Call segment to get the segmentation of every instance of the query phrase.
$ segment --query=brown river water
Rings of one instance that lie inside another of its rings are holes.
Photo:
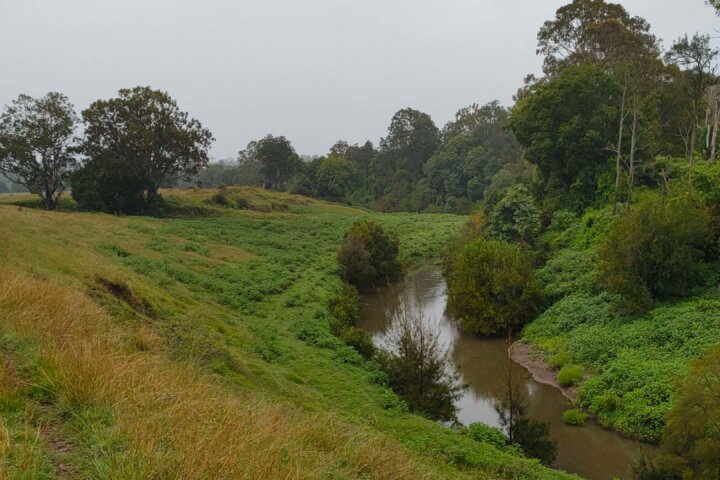
[[[439,266],[427,266],[410,273],[405,280],[392,288],[361,297],[361,327],[370,332],[376,344],[382,345],[394,312],[403,301],[422,315],[424,321],[431,322],[438,329],[441,339],[450,350],[453,358],[459,367],[463,383],[468,386],[457,403],[459,421],[464,424],[480,422],[499,427],[494,403],[506,388],[508,371],[527,396],[529,417],[549,424],[551,436],[558,443],[558,453],[555,467],[581,476],[590,480],[632,479],[632,464],[644,453],[651,456],[655,448],[650,445],[624,438],[591,422],[581,427],[567,426],[562,419],[562,412],[571,407],[570,402],[554,387],[536,382],[524,368],[509,359],[506,340],[484,338],[461,332],[452,318],[446,312],[446,285]]]

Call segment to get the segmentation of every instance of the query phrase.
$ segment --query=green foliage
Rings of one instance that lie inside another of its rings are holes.
[[[480,238],[469,243],[460,250],[454,259],[451,274],[448,278],[449,305],[456,317],[461,321],[463,328],[476,333],[489,334],[501,334],[518,329],[537,314],[543,302],[543,296],[539,285],[534,276],[530,260],[527,255],[516,246],[499,241]]]
[[[535,205],[534,200],[526,187],[520,183],[509,188],[499,202],[493,206],[488,216],[487,225],[487,230],[490,235],[500,240],[530,244],[540,232],[541,224],[540,211]]]
[[[545,464],[551,464],[555,459],[557,452],[557,443],[550,439],[549,424],[529,419],[527,415],[527,404],[523,394],[516,385],[510,385],[504,396],[495,406],[501,425],[507,434],[508,442],[513,445],[518,445],[526,455],[537,458]]]
[[[540,193],[543,200],[543,210],[550,212],[560,209],[568,209],[579,212],[593,202],[599,179],[608,168],[609,153],[606,148],[611,142],[616,131],[615,125],[616,113],[612,105],[612,98],[618,94],[618,87],[614,80],[599,67],[588,64],[567,68],[554,78],[533,86],[527,96],[520,99],[512,111],[510,125],[518,140],[526,149],[525,158],[537,167],[540,175]]]
[[[378,358],[388,375],[388,384],[407,404],[411,410],[432,419],[447,422],[456,420],[456,412],[455,401],[461,396],[462,388],[459,375],[451,361],[449,353],[439,339],[439,333],[426,324],[421,317],[414,315],[407,306],[394,319],[388,335],[388,347]]]
[[[706,252],[711,242],[708,211],[685,202],[669,204],[664,204],[659,201],[649,200],[637,206],[630,212],[618,218],[612,225],[598,248],[599,261],[598,268],[600,282],[610,291],[621,295],[623,301],[621,306],[625,311],[645,310],[653,299],[665,299],[686,296],[705,282],[707,271]]]
[[[459,429],[460,433],[471,438],[476,441],[481,442],[488,443],[499,449],[504,449],[508,446],[506,438],[502,430],[496,427],[493,427],[480,422],[475,422]]]
[[[563,421],[567,424],[573,426],[581,426],[586,422],[587,416],[585,413],[580,410],[576,409],[571,409],[563,412]]]
[[[583,376],[583,370],[581,366],[575,365],[566,365],[560,369],[557,375],[557,380],[560,385],[564,387],[568,387],[576,385],[582,380]]]
[[[658,463],[665,470],[684,479],[704,479],[716,476],[720,465],[720,452],[717,447],[720,443],[720,432],[717,428],[717,420],[720,416],[720,350],[716,349],[704,358],[693,363],[688,376],[679,384],[677,401],[667,416],[667,424],[663,432],[661,450],[663,457]]]
[[[547,365],[555,369],[560,369],[564,367],[570,363],[571,359],[570,355],[566,352],[559,352],[559,353],[549,356],[546,361]]]
[[[375,355],[376,350],[371,337],[368,332],[360,328],[354,326],[350,326],[343,329],[340,333],[339,338],[346,344],[354,348],[360,355],[366,359],[370,359]]]
[[[146,87],[136,87],[132,89],[121,89],[116,98],[94,101],[82,114],[86,126],[82,149],[87,158],[84,168],[72,179],[73,196],[82,209],[95,209],[113,213],[148,213],[158,198],[158,190],[164,182],[180,178],[190,181],[208,164],[208,150],[213,140],[211,132],[203,127],[198,120],[188,117],[187,113],[180,110],[173,98],[168,93]]]
[[[396,236],[385,233],[381,226],[374,221],[357,221],[345,234],[344,239],[337,256],[338,262],[342,270],[342,275],[345,280],[360,289],[366,289],[397,279],[402,271],[398,260],[399,244]]]
[[[352,327],[356,325],[360,315],[359,306],[359,296],[357,290],[351,285],[347,284],[343,284],[342,290],[328,300],[328,309],[332,318],[331,329],[338,336],[342,331],[348,327]]]
[[[71,174],[77,165],[76,153],[77,147],[76,131],[79,121],[68,98],[59,93],[51,92],[42,97],[35,99],[26,95],[21,95],[8,106],[0,116],[0,173],[9,177],[14,183],[23,185],[31,192],[39,196],[45,208],[49,210],[56,209],[61,196],[68,186]],[[8,187],[3,183],[6,192]]]

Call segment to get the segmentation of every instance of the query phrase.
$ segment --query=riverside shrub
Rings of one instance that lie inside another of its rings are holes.
[[[558,383],[563,387],[568,387],[576,385],[582,380],[583,374],[583,370],[581,366],[575,365],[567,365],[562,367],[558,373],[557,378]]]
[[[576,409],[571,409],[563,412],[563,420],[567,425],[576,426],[580,426],[584,424],[587,418],[586,414],[580,410]]]
[[[543,302],[543,295],[539,284],[535,278],[530,259],[519,247],[502,241],[479,238],[463,247],[454,260],[451,274],[448,279],[448,297],[450,308],[466,330],[485,335],[502,334],[510,330],[516,330],[533,318],[538,312]]]
[[[396,236],[386,233],[378,223],[371,221],[365,220],[356,222],[345,234],[343,242],[337,254],[337,259],[342,271],[342,275],[345,280],[359,289],[364,290],[389,282],[398,278],[401,272],[401,266],[398,259],[399,247],[399,241]]]
[[[711,245],[710,216],[707,209],[695,206],[685,201],[665,205],[658,200],[650,200],[636,206],[633,210],[614,221],[598,248],[598,277],[602,285],[609,291],[621,295],[620,309],[631,313],[646,310],[654,300],[662,300],[685,296],[705,282],[708,269],[706,252]]]

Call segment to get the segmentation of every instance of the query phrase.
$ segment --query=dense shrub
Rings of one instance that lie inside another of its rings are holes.
[[[518,329],[537,314],[544,299],[539,284],[535,279],[530,260],[527,255],[516,246],[495,240],[477,239],[461,249],[453,263],[452,273],[448,279],[448,299],[450,307],[465,329],[476,333],[487,334],[503,334],[509,331]]]
[[[400,275],[401,267],[398,260],[399,242],[396,236],[385,233],[380,225],[372,221],[358,221],[347,231],[337,256],[345,280],[360,289],[365,289],[394,280]]]
[[[599,281],[610,291],[621,295],[623,301],[620,306],[627,311],[645,310],[653,299],[665,299],[687,295],[706,280],[707,267],[705,250],[711,245],[710,220],[707,210],[688,203],[664,204],[657,200],[649,200],[637,206],[630,212],[620,217],[613,223],[599,247]]]
[[[576,409],[571,409],[563,412],[563,420],[566,424],[574,426],[578,426],[582,425],[586,422],[587,416],[585,413],[580,410]]]
[[[575,365],[566,365],[559,370],[557,377],[557,381],[561,386],[566,387],[577,385],[581,381],[583,377],[583,370],[581,366]]]

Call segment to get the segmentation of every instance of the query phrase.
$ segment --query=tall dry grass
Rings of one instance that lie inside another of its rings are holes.
[[[327,415],[316,415],[298,411],[287,405],[270,402],[253,393],[239,394],[227,390],[192,367],[171,361],[160,350],[134,351],[119,339],[153,335],[145,331],[127,331],[132,327],[113,324],[107,313],[82,292],[6,268],[0,272],[0,327],[39,343],[46,388],[52,389],[58,403],[69,412],[88,407],[108,408],[114,420],[112,435],[125,447],[106,452],[101,461],[88,463],[103,465],[103,471],[87,472],[93,478],[132,479],[272,479],[347,478],[412,479],[424,477],[423,468],[414,457],[395,442]],[[0,456],[11,448],[5,425],[0,422]],[[5,374],[0,380],[0,390],[10,389],[12,383]],[[29,436],[36,434],[40,443],[41,430],[29,424]]]

